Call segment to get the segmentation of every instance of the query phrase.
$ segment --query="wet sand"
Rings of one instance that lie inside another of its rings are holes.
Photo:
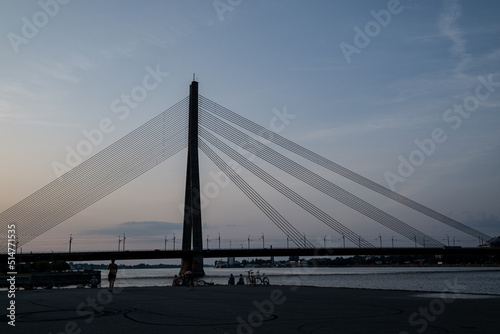
[[[9,318],[4,316],[0,324],[2,333],[192,333],[395,333],[497,333],[500,304],[500,296],[495,296],[431,293],[427,294],[416,292],[281,286],[258,287],[242,286],[208,286],[189,291],[184,287],[115,288],[113,295],[105,289],[55,289],[51,290],[17,291],[15,301],[15,328],[8,324]]]

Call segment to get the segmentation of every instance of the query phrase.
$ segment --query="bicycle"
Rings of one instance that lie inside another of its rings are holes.
[[[265,273],[262,273],[262,277],[259,272],[257,270],[256,281],[258,284],[259,285],[263,285],[268,286],[270,283],[269,279],[266,275],[265,277]]]
[[[253,271],[249,270],[248,272],[247,279],[247,284],[250,285],[254,286],[259,285],[263,285],[268,286],[269,284],[269,279],[263,272],[262,276],[262,278],[258,270],[257,273],[257,275],[255,275],[254,276]]]
[[[257,284],[256,280],[256,276],[254,275],[252,270],[248,270],[247,273],[246,284],[249,285],[255,286]]]
[[[261,280],[263,285],[268,286],[269,286],[270,282],[268,277],[263,273],[262,276]]]

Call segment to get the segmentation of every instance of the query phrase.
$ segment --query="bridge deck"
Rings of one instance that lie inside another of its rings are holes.
[[[203,250],[202,254],[204,258],[247,257],[270,257],[305,256],[309,257],[318,256],[322,257],[329,256],[364,255],[456,255],[460,254],[465,255],[500,255],[500,248],[472,248],[446,247],[444,248],[316,248],[306,249],[280,248],[246,249],[215,249]],[[119,260],[154,259],[179,259],[186,256],[194,255],[194,251],[169,250],[165,251],[161,250],[131,250],[129,251],[113,252],[107,251],[97,252],[43,253],[17,254],[17,261],[32,262],[45,260],[50,261],[62,260],[69,261],[88,261],[109,260],[113,258]],[[0,259],[3,263],[7,263],[7,255],[1,254]]]

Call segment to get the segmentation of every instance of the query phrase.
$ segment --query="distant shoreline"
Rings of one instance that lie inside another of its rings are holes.
[[[264,266],[232,267],[215,268],[213,265],[205,265],[204,268],[225,269],[244,269],[267,268],[283,269],[296,268],[388,268],[392,267],[397,268],[417,268],[434,267],[438,268],[443,267],[469,268],[480,267],[490,268],[499,267],[500,269],[500,264],[440,264],[442,265],[434,264],[423,264],[419,265],[413,264],[396,264],[392,265],[383,264],[379,265],[343,265],[321,266],[281,266],[277,267],[269,266]],[[165,265],[161,264],[155,265],[125,265],[121,264],[118,268],[123,269],[180,269],[181,265]],[[85,269],[107,269],[107,265],[95,264],[81,264],[85,266]],[[73,269],[76,270],[83,270],[81,269]]]

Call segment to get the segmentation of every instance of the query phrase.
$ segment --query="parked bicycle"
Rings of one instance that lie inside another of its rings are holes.
[[[257,271],[257,274],[256,278],[259,279],[260,279],[262,285],[268,286],[270,284],[269,282],[269,278],[263,273],[262,272],[262,277],[259,273],[259,271]]]
[[[263,285],[267,286],[270,284],[269,279],[263,272],[262,277],[259,272],[258,270],[256,275],[254,275],[252,270],[249,270],[247,276],[247,284],[250,285],[254,286],[259,285]]]
[[[254,275],[253,276],[253,271],[249,270],[248,272],[247,270],[246,284],[249,285],[256,285],[256,279]]]

